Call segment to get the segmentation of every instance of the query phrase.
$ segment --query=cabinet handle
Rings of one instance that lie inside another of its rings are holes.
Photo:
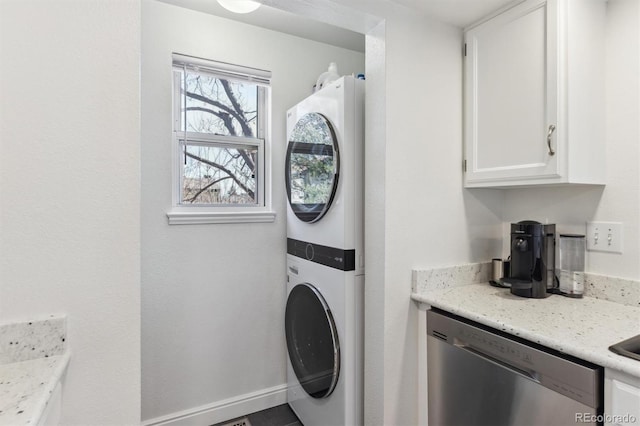
[[[555,125],[549,125],[549,128],[547,138],[547,143],[549,152],[547,153],[551,156],[555,155],[555,151],[552,149],[551,144],[551,139],[552,135],[556,128]]]

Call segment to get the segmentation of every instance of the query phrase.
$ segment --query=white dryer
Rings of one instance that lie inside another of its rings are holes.
[[[305,426],[349,426],[363,424],[363,366],[364,232],[363,221],[364,144],[363,137],[364,81],[346,76],[331,83],[290,109],[287,114],[287,129],[288,143],[285,174],[288,199],[287,222],[287,299],[285,317],[285,330],[288,353],[287,401]]]
[[[346,75],[331,83],[287,111],[287,129],[288,145],[285,166],[285,179],[288,199],[287,216],[287,235],[289,242],[288,253],[306,251],[307,243],[322,247],[347,251],[344,257],[325,265],[363,273],[364,263],[363,249],[364,151],[364,81]],[[349,258],[357,253],[357,258]]]
[[[305,426],[338,426],[363,425],[363,320],[364,276],[351,271],[346,272],[297,257],[288,254],[287,259],[288,276],[285,330],[288,353],[288,380],[287,402]]]

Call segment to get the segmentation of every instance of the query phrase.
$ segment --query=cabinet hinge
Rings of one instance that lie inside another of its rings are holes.
[[[467,170],[467,161],[468,160],[464,159],[462,164],[463,172],[466,172]]]
[[[467,45],[465,42],[464,46],[463,51],[465,58],[467,55]]]

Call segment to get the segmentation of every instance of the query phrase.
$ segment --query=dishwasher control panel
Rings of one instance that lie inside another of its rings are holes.
[[[491,335],[485,332],[481,332],[473,329],[459,327],[457,334],[461,337],[461,341],[467,342],[471,346],[499,356],[525,364],[533,366],[532,357],[527,348],[523,348],[522,345],[507,341],[502,338]]]

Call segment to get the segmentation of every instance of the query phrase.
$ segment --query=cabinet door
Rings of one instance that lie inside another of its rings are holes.
[[[466,182],[467,186],[492,186],[472,184],[492,182],[499,186],[518,179],[533,180],[558,176],[558,155],[556,155],[556,130],[550,134],[550,126],[557,127],[557,0],[528,0],[465,32],[465,136]]]
[[[640,377],[635,377],[610,369],[605,369],[605,426],[615,426],[640,425]]]

